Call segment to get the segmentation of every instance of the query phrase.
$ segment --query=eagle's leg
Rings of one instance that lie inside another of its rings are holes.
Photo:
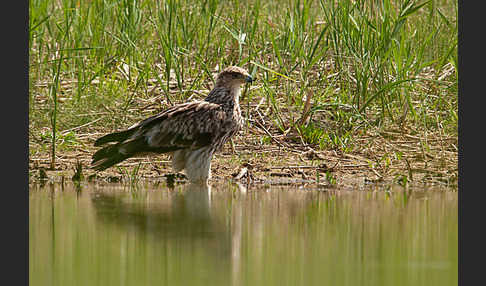
[[[185,172],[187,177],[190,182],[197,183],[206,183],[211,177],[211,160],[213,153],[210,147],[206,147],[191,151],[187,151],[185,163]]]

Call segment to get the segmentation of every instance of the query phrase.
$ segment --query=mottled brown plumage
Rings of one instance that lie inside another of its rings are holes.
[[[175,173],[184,169],[190,182],[206,182],[210,177],[210,162],[214,152],[218,150],[243,127],[243,121],[239,104],[240,88],[242,84],[253,80],[246,70],[232,65],[219,73],[214,87],[203,101],[190,102],[176,105],[154,116],[148,118],[123,131],[109,134],[97,139],[94,145],[99,146],[109,143],[109,145],[97,151],[93,156],[92,167],[96,170],[104,170],[128,158],[146,154],[168,153],[172,155],[172,165]]]

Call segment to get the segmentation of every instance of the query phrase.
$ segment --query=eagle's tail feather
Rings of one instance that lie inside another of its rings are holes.
[[[126,140],[132,135],[135,130],[133,129],[129,129],[123,131],[111,133],[106,135],[99,138],[95,141],[94,146],[100,146],[107,143],[112,142],[121,142]]]
[[[175,151],[179,149],[184,148],[179,146],[172,146],[150,147],[144,137],[142,136],[132,139],[118,143],[108,145],[97,151],[93,154],[92,159],[91,165],[94,170],[101,171],[106,169],[131,157],[143,154],[152,153],[165,153]]]
[[[120,153],[117,145],[111,145],[113,146],[108,146],[96,152],[93,156],[92,167],[94,170],[101,171],[106,169],[132,156],[132,155]]]
[[[134,156],[140,153],[146,152],[148,147],[143,137],[141,137],[136,139],[121,143],[109,145],[101,149],[94,153],[91,164],[93,169],[100,171],[104,170],[126,159]]]

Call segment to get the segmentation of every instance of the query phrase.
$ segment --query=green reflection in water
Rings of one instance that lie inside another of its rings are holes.
[[[147,187],[136,190],[113,184],[103,186],[89,184],[77,189],[71,186],[50,185],[43,188],[32,187],[29,194],[29,263],[30,285],[457,285],[458,249],[458,237],[457,192],[442,190],[407,191],[400,189],[384,192],[377,188],[363,191],[316,191],[287,188],[251,189],[247,191],[234,185],[222,185],[203,188],[191,185],[178,186],[174,189]]]

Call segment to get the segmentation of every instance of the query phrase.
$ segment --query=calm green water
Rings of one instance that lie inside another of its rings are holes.
[[[458,193],[453,191],[428,189],[414,190],[393,189],[388,193],[377,187],[362,191],[323,191],[289,188],[250,189],[246,191],[234,185],[224,184],[206,189],[185,185],[174,188],[141,186],[136,189],[113,184],[97,185],[86,184],[77,189],[70,185],[32,186],[29,193],[29,285],[354,285],[458,285]]]

